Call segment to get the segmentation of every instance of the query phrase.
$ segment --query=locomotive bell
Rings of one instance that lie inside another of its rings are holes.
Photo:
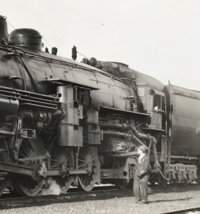
[[[33,29],[23,28],[21,29],[17,29],[11,32],[10,36],[9,37],[10,42],[11,42],[16,46],[25,48],[29,49],[33,51],[42,51],[42,38],[41,34],[37,31]]]

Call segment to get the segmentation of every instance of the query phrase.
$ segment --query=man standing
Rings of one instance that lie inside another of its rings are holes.
[[[135,174],[133,187],[133,191],[136,199],[136,203],[147,204],[148,202],[148,186],[149,168],[149,162],[148,147],[147,147],[144,145],[143,145],[138,148],[138,152],[139,156],[137,162]]]

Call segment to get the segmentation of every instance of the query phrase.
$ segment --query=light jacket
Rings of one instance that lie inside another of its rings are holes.
[[[150,170],[149,163],[149,157],[145,154],[141,159],[139,163],[139,157],[137,161],[136,169],[135,173],[136,177],[140,178],[144,177],[144,176],[149,174],[149,168]]]

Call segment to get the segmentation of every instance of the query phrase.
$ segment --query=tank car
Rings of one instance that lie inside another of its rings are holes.
[[[155,133],[163,131],[159,112],[156,124],[152,124],[150,118],[153,113],[150,109],[148,99],[145,95],[148,90],[150,96],[162,96],[162,92],[158,92],[156,88],[136,85],[135,77],[124,78],[120,76],[95,67],[56,55],[56,51],[49,53],[42,51],[42,38],[40,33],[33,29],[24,28],[12,31],[8,37],[6,18],[1,15],[0,20],[0,104],[0,194],[7,188],[13,187],[23,194],[29,196],[37,196],[43,187],[48,185],[48,178],[54,179],[65,192],[71,185],[79,187],[85,191],[91,191],[95,184],[104,183],[114,183],[123,189],[133,177],[136,158],[136,150],[139,145],[146,143],[153,148],[156,162],[158,162],[155,143],[158,141],[153,137]],[[161,106],[164,99],[159,97]],[[73,51],[73,58],[76,58]],[[151,128],[152,133],[148,132]]]
[[[190,183],[193,181],[199,181],[199,172],[198,170],[199,166],[200,148],[199,144],[200,140],[199,132],[200,118],[199,112],[200,108],[200,92],[176,86],[170,84],[164,87],[164,91],[166,96],[166,122],[167,126],[166,128],[166,132],[169,137],[170,141],[169,148],[169,163],[166,169],[166,173],[169,175],[169,179],[179,183],[184,182]]]

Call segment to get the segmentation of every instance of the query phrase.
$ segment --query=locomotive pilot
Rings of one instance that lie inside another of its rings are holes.
[[[134,179],[133,188],[133,192],[135,196],[136,200],[136,203],[147,204],[148,202],[148,186],[149,168],[149,162],[148,147],[147,147],[144,145],[143,145],[138,148],[138,154],[139,156],[137,160],[136,169]]]

